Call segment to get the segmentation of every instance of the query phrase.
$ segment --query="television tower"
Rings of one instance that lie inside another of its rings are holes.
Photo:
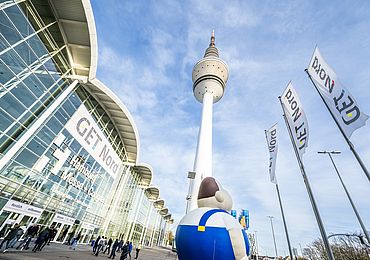
[[[201,103],[203,103],[202,110],[201,125],[200,125],[197,148],[193,170],[195,174],[194,178],[190,182],[189,193],[187,207],[187,212],[197,208],[197,198],[200,184],[203,178],[212,176],[212,122],[213,104],[219,101],[223,96],[228,78],[228,68],[226,63],[219,58],[219,53],[215,43],[214,31],[213,30],[209,46],[206,50],[203,58],[195,64],[192,72],[193,90],[195,98]]]

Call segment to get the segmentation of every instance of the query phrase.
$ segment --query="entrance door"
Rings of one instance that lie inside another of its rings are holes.
[[[68,231],[71,226],[72,225],[58,223],[57,227],[57,229],[59,225],[60,228],[59,229],[60,231],[58,236],[56,240],[56,241],[60,242],[64,242],[64,241],[66,238],[68,234]]]
[[[19,223],[21,225],[19,226],[24,226],[28,227],[32,224],[36,222],[37,218],[36,217],[32,217],[30,216],[24,215],[22,219],[21,219]]]

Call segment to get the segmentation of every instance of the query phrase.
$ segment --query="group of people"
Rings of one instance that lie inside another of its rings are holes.
[[[28,250],[32,239],[36,237],[32,251],[35,252],[40,251],[54,239],[57,233],[57,229],[49,227],[46,227],[41,230],[39,225],[33,224],[27,228],[18,224],[16,224],[9,229],[5,235],[3,240],[0,245],[0,251],[5,243],[5,249],[1,252],[5,253],[10,248],[12,248],[19,242],[16,249],[21,250]],[[114,239],[108,238],[100,235],[97,239],[92,241],[93,255],[98,256],[100,252],[103,254],[108,254],[110,259],[114,259],[117,253],[121,253],[120,260],[126,259],[129,256],[131,260],[131,254],[133,247],[132,242],[127,241],[125,244],[123,240]],[[81,233],[76,236],[71,236],[67,243],[74,251],[81,236]],[[136,245],[136,252],[135,259],[138,259],[139,253],[141,249],[141,244]],[[19,239],[23,236],[22,240]]]
[[[106,252],[109,256],[108,258],[114,259],[116,255],[116,253],[121,253],[120,260],[126,259],[129,256],[131,259],[131,254],[133,247],[132,242],[127,241],[125,244],[123,240],[119,240],[117,239],[113,242],[112,238],[107,239],[109,238],[103,236],[99,236],[97,239],[92,241],[93,254],[97,257],[101,251],[104,255]],[[141,248],[141,247],[140,243],[136,248],[136,254],[135,259],[137,259]]]
[[[57,229],[47,227],[40,231],[40,227],[36,224],[31,225],[26,230],[26,226],[20,226],[19,224],[15,224],[14,226],[9,229],[0,245],[0,251],[5,243],[5,249],[1,252],[5,253],[9,248],[13,248],[17,243],[19,241],[18,245],[15,249],[24,250],[28,250],[31,242],[32,238],[36,237],[35,244],[32,250],[34,252],[42,250],[46,244],[50,245],[50,241],[52,241],[57,233]],[[20,241],[20,240],[23,235],[24,239]]]

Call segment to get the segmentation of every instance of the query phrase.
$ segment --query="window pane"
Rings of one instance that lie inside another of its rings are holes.
[[[53,78],[49,75],[43,66],[39,68],[41,69],[37,71],[39,72],[34,74],[38,77],[38,78],[48,90],[55,82]]]
[[[7,93],[1,98],[0,107],[9,113],[9,114],[15,118],[18,118],[25,109],[25,108],[20,102],[15,99],[11,93]]]
[[[40,143],[33,139],[34,140],[31,140],[29,144],[27,146],[28,149],[39,156],[40,156],[44,153],[47,148],[45,145]]]
[[[24,83],[29,89],[36,97],[39,97],[46,92],[46,90],[44,86],[42,84],[38,79],[37,77],[32,74],[31,73],[24,81]]]
[[[14,120],[1,109],[0,110],[0,131],[3,132],[4,132],[6,128],[7,129],[13,121]],[[1,98],[0,101],[1,103]]]
[[[6,16],[4,12],[5,11],[0,11],[0,32],[3,36],[11,45],[21,40],[22,39],[20,35],[10,22],[9,20]]]
[[[3,63],[0,59],[0,83],[3,84],[4,84],[14,77],[16,76],[5,66],[4,61]]]
[[[28,150],[29,149],[24,148],[22,152],[15,158],[15,162],[16,161],[25,166],[29,168],[33,168],[32,167],[37,160],[38,160],[38,156]]]
[[[14,48],[14,49],[26,64],[29,66],[34,63],[39,63],[37,58],[36,56],[25,42],[23,42]]]
[[[21,83],[19,84],[11,90],[11,93],[23,103],[26,107],[30,107],[34,102],[36,99],[35,97],[24,84]]]
[[[17,55],[14,50],[10,50],[0,56],[1,60],[12,70],[14,74],[18,74],[27,68],[23,61],[21,61]]]
[[[70,100],[65,100],[67,101],[63,104],[62,108],[63,107],[66,112],[67,112],[69,116],[72,116],[76,110],[69,101]]]
[[[39,35],[34,35],[28,40],[27,41],[27,42],[38,57],[43,57],[44,55],[49,53],[42,42],[38,36]]]
[[[22,35],[26,37],[27,36],[30,34],[31,34],[35,31],[33,29],[25,18],[22,12],[18,7],[19,6],[15,5],[5,9],[5,12]]]

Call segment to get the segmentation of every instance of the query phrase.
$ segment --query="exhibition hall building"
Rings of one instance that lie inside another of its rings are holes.
[[[80,233],[80,243],[89,243],[99,235],[131,241],[148,246],[162,246],[168,244],[168,230],[173,221],[158,188],[152,184],[153,170],[150,165],[139,162],[140,144],[138,130],[129,111],[111,90],[96,78],[98,56],[96,31],[91,3],[87,0],[0,0],[0,238],[16,223],[26,227],[33,224],[58,229],[54,241],[62,243]]]

